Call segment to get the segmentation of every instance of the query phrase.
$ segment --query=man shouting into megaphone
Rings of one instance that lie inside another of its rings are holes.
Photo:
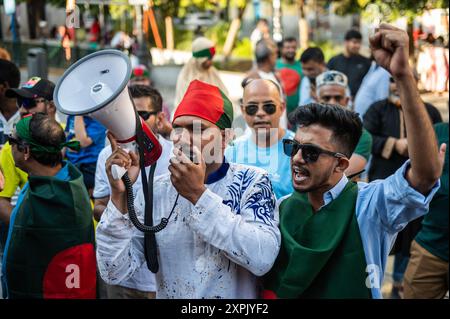
[[[157,285],[156,298],[255,298],[259,296],[257,276],[262,276],[271,268],[280,248],[280,234],[278,228],[278,214],[275,197],[267,173],[256,168],[228,163],[224,157],[224,150],[227,144],[233,117],[233,107],[226,95],[217,87],[195,80],[190,85],[174,116],[172,139],[175,145],[169,168],[170,173],[156,178],[153,185],[154,198],[158,198],[153,204],[153,220],[169,219],[166,228],[156,233],[159,267],[156,277]],[[113,179],[110,167],[115,164],[126,168],[131,182],[135,182],[139,173],[139,156],[132,152],[128,153],[117,147],[116,141],[111,136],[112,154],[107,161],[106,168],[111,188],[111,198],[97,228],[97,254],[98,266],[102,277],[108,284],[117,284],[131,276],[145,262],[144,249],[144,234],[135,228],[129,218],[125,184],[121,181]],[[139,192],[134,202],[134,208],[140,220],[144,219],[144,194]]]

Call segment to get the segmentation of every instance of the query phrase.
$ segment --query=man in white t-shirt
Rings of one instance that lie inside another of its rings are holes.
[[[165,127],[166,118],[162,108],[162,99],[160,93],[149,86],[143,85],[130,85],[130,93],[139,115],[145,120],[153,132],[157,133],[160,127]],[[140,268],[132,277],[122,282],[118,285],[106,285],[106,297],[109,299],[124,299],[155,298],[155,276],[148,269],[145,262]],[[112,153],[110,144],[100,152],[97,163],[93,196],[95,200],[94,213],[95,220],[99,221],[104,210],[109,200],[111,191],[106,172],[105,167],[106,160]],[[173,146],[171,142],[158,135],[158,140],[162,146],[162,153],[160,158],[158,159],[155,171],[155,177],[168,173],[169,161]],[[133,186],[133,191],[135,198],[139,192],[142,192],[142,184],[140,176]],[[146,167],[147,177],[151,167]]]

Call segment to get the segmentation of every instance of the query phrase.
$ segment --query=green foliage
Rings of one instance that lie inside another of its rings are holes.
[[[369,12],[364,12],[364,10],[369,8],[369,6],[376,6],[379,13],[383,18],[383,20],[392,21],[400,17],[406,17],[410,20],[415,17],[422,14],[426,9],[441,8],[445,8],[449,6],[446,0],[343,0],[334,2],[336,14],[342,15],[362,12],[364,17],[371,18],[372,10]]]
[[[252,59],[253,55],[252,50],[252,45],[250,39],[246,37],[236,42],[236,43],[233,50],[232,51],[232,56],[235,57]]]
[[[230,24],[229,22],[221,21],[220,20],[217,24],[210,28],[206,31],[205,36],[211,40],[216,44],[216,51],[221,52],[222,52],[226,39]]]

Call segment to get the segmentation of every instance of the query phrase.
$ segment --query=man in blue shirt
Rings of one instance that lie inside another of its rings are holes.
[[[318,104],[311,104],[297,109],[292,115],[292,120],[298,127],[295,138],[284,142],[284,151],[291,156],[292,179],[295,192],[280,203],[280,228],[282,235],[282,243],[279,256],[266,281],[266,297],[298,298],[382,298],[381,287],[388,254],[398,232],[412,220],[427,213],[429,203],[439,187],[446,147],[444,143],[438,150],[433,128],[417,90],[413,74],[408,62],[408,37],[405,31],[383,23],[370,41],[375,61],[390,72],[397,82],[406,122],[410,159],[398,170],[388,178],[367,183],[350,183],[344,173],[349,164],[349,159],[362,133],[362,123],[357,114],[337,106]]]
[[[98,156],[105,145],[106,133],[106,128],[100,123],[94,119],[88,116],[76,116],[70,115],[67,120],[66,130],[67,134],[67,141],[74,139],[80,141],[81,149],[78,151],[67,150],[66,153],[67,159],[73,164],[82,172],[85,185],[90,195],[92,195],[95,182],[95,172]]]
[[[270,179],[277,199],[293,192],[290,169],[290,158],[283,153],[282,139],[293,138],[294,133],[286,129],[280,128],[280,119],[285,109],[285,104],[280,93],[280,88],[273,82],[269,80],[257,79],[253,79],[248,82],[244,88],[243,102],[241,108],[244,119],[251,130],[249,134],[245,134],[233,142],[234,143],[225,150],[225,157],[231,162],[255,166],[265,169],[269,174]]]

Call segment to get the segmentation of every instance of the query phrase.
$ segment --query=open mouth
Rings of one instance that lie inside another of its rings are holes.
[[[266,121],[255,121],[254,123],[254,127],[270,127],[271,123],[270,125],[270,122]]]
[[[310,175],[309,171],[301,167],[295,166],[293,168],[293,178],[296,183],[300,183],[308,179]]]

